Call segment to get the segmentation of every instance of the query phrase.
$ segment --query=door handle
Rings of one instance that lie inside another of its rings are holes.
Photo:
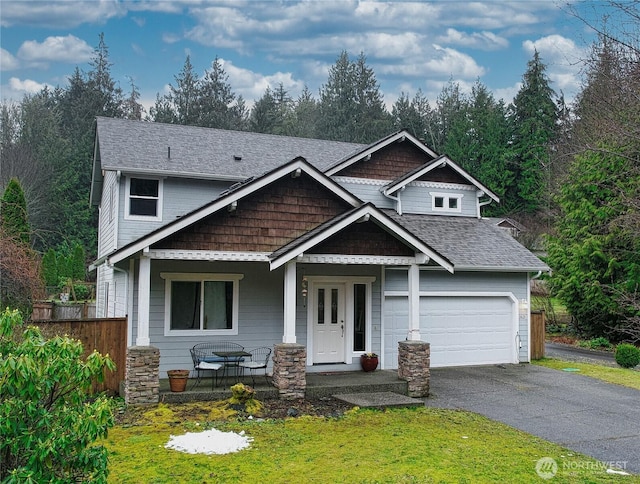
[[[344,324],[341,324],[342,336],[343,338],[344,336]]]

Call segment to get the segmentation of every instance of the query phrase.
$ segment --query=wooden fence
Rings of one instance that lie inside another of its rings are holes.
[[[545,353],[546,320],[544,311],[531,311],[531,360],[537,360],[543,358]]]
[[[120,382],[124,380],[126,360],[127,338],[127,317],[123,318],[88,319],[80,320],[75,319],[65,320],[33,321],[29,323],[40,327],[43,333],[47,335],[68,335],[82,342],[86,356],[95,350],[104,355],[108,354],[117,366],[115,372],[106,371],[104,382],[100,384],[94,383],[93,391],[106,391],[116,395],[119,391]]]

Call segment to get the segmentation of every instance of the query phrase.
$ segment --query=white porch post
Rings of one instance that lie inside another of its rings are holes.
[[[414,263],[409,266],[408,275],[408,287],[409,309],[409,333],[407,339],[410,341],[420,341],[421,337],[420,332],[420,299],[419,288],[420,272],[418,264]]]
[[[150,346],[149,329],[150,292],[150,258],[143,254],[140,259],[138,285],[138,310],[136,346]]]
[[[296,335],[295,331],[296,319],[296,285],[297,274],[295,261],[290,261],[285,265],[284,286],[284,326],[283,343],[296,343]]]

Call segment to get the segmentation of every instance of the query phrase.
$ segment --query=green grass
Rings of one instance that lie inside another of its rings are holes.
[[[557,461],[559,471],[552,482],[619,482],[621,476],[611,476],[594,460],[476,414],[458,411],[423,408],[380,411],[364,409],[349,412],[342,418],[302,417],[283,420],[216,422],[212,425],[203,421],[197,426],[195,420],[184,420],[172,411],[179,406],[162,406],[155,424],[143,421],[113,428],[104,442],[110,452],[110,483],[193,483],[242,482],[265,483],[399,483],[494,483],[543,482],[534,471],[537,461],[543,457],[551,457]],[[170,436],[212,427],[225,431],[243,431],[254,440],[250,448],[237,453],[222,455],[191,455],[164,448]],[[640,482],[637,476],[624,478],[624,482]]]
[[[606,382],[620,385],[640,390],[640,371],[618,367],[610,367],[596,364],[575,362],[549,358],[544,358],[540,360],[532,361],[533,364],[561,370],[565,368],[578,368],[580,374],[598,379]]]

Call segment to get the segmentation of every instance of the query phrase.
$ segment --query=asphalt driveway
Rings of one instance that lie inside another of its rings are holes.
[[[531,364],[476,367],[438,368],[431,370],[430,397],[426,399],[426,405],[432,407],[462,409],[478,413],[516,428],[595,458],[606,463],[613,463],[631,473],[640,474],[640,391],[603,382],[571,372],[560,371],[532,365]]]

